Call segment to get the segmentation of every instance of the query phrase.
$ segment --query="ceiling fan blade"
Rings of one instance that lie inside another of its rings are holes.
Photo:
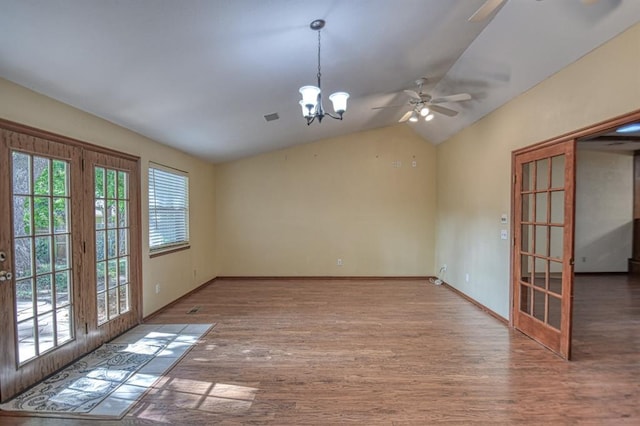
[[[376,107],[373,107],[372,110],[376,110],[390,108],[394,108],[406,106],[408,104],[400,104],[396,105],[392,105]]]
[[[470,22],[481,22],[485,20],[501,6],[506,0],[486,0],[484,4],[467,20]]]
[[[408,111],[400,118],[399,122],[402,123],[407,121],[411,116],[413,111],[411,110],[409,111]]]
[[[418,93],[412,90],[404,90],[404,93],[408,94],[411,98],[421,101],[422,99]]]
[[[472,99],[471,95],[467,93],[459,93],[461,94],[457,94],[440,97],[432,99],[431,102],[432,104],[436,104],[448,102],[458,102],[470,100]]]
[[[430,105],[429,108],[432,111],[451,117],[458,115],[458,111],[453,110],[448,108],[437,105]]]

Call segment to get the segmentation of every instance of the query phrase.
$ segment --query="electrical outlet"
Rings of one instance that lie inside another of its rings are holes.
[[[469,273],[466,273],[465,276],[465,281],[468,283],[470,281],[470,277]]]
[[[159,283],[155,285],[155,293],[158,294],[160,293],[160,285]]]
[[[343,260],[340,258],[338,258],[337,261],[337,266],[343,266]]]

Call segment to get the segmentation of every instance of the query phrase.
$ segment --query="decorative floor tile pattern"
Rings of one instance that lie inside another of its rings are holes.
[[[144,324],[136,327],[99,348],[8,402],[0,405],[0,410],[21,412],[26,414],[49,417],[120,419],[147,391],[162,375],[172,368],[197,341],[212,328],[215,324]]]

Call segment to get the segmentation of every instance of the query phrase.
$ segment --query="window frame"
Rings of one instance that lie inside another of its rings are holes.
[[[147,202],[148,208],[148,234],[149,256],[154,257],[190,248],[190,181],[188,172],[151,161],[150,160],[148,168],[148,198]],[[181,177],[185,179],[185,191],[183,195],[184,206],[185,228],[185,240],[158,245],[152,245],[152,216],[158,209],[157,205],[152,203],[152,189],[154,194],[157,188],[152,188],[152,184],[156,184],[155,172],[152,170],[157,170],[161,172],[170,174]]]

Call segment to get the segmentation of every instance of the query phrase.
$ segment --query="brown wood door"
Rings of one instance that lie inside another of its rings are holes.
[[[0,130],[0,396],[3,402],[103,343],[141,322],[140,193],[138,161],[103,152],[97,152],[77,142],[30,129],[22,133],[11,128]]]
[[[513,293],[512,319],[515,327],[566,359],[570,357],[572,300],[573,296],[573,252],[575,173],[575,141],[571,140],[518,153],[514,157],[515,177],[514,212]]]
[[[138,163],[132,160],[95,152],[86,152],[84,158],[86,182],[85,190],[87,205],[85,230],[87,249],[85,266],[86,280],[93,284],[87,287],[87,299],[92,301],[86,314],[89,346],[94,348],[141,322],[140,243],[139,189],[138,180]]]
[[[82,215],[80,205],[82,197],[81,150],[76,147],[10,131],[0,130],[0,250],[6,256],[0,267],[3,272],[0,280],[0,399],[5,400],[68,363],[85,351],[85,337],[79,301],[81,276],[82,244],[78,232],[82,227]]]

